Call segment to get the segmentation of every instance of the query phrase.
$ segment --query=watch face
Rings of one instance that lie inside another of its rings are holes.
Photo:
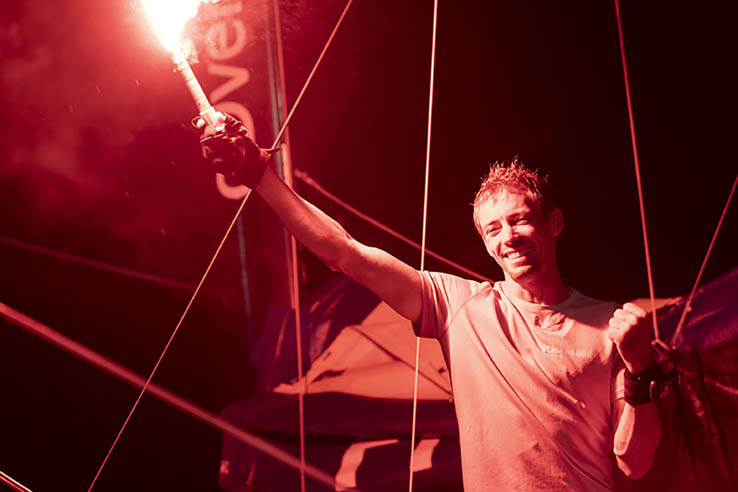
[[[651,381],[650,385],[649,390],[650,397],[652,401],[659,401],[669,396],[673,391],[678,383],[678,377],[672,377],[665,380],[659,380]]]

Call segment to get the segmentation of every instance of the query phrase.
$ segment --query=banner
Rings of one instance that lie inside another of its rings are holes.
[[[214,4],[203,4],[198,27],[204,34],[195,38],[200,40],[198,48],[200,63],[195,66],[195,71],[202,82],[209,99],[217,110],[231,114],[241,120],[257,143],[263,147],[271,146],[283,122],[285,114],[283,69],[281,64],[279,32],[274,3],[269,1],[247,2],[240,0],[225,0]],[[249,346],[253,346],[264,324],[270,303],[290,306],[289,281],[289,237],[272,211],[255,194],[250,197],[234,233],[238,235],[242,288],[244,290]],[[248,190],[243,186],[230,186],[221,175],[215,175],[215,185],[225,200],[241,200]],[[289,144],[285,135],[281,149],[272,159],[273,168],[281,176],[289,180]]]

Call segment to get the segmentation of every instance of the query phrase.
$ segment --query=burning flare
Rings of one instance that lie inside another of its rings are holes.
[[[212,0],[138,0],[150,24],[156,33],[160,41],[165,48],[173,53],[180,49],[186,23],[196,15],[200,4],[204,2],[212,3]]]
[[[200,115],[209,126],[217,126],[223,123],[223,116],[215,111],[207,99],[188,62],[185,52],[183,36],[187,22],[196,16],[200,3],[213,3],[219,0],[138,0],[140,5],[152,28],[156,33],[161,43],[171,54],[173,60],[181,74],[198,108]]]

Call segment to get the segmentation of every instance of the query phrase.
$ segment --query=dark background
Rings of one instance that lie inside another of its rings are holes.
[[[219,196],[189,121],[195,111],[185,87],[138,14],[124,0],[47,2],[3,2],[0,38],[0,103],[1,107],[0,236],[196,285],[238,205]],[[473,229],[470,202],[491,161],[514,158],[552,173],[567,225],[558,245],[564,281],[591,296],[621,301],[649,296],[614,7],[611,2],[441,2],[439,16],[427,247],[491,278],[501,277]],[[623,2],[623,17],[657,297],[684,295],[692,285],[736,173],[734,92],[735,28],[727,2]],[[290,127],[294,164],[344,200],[416,241],[420,242],[429,76],[432,2],[356,1]],[[0,469],[34,490],[86,490],[135,397],[136,391],[4,322],[0,324],[0,369],[3,399],[0,417]],[[191,292],[40,255],[1,241],[0,246],[0,300],[142,374],[149,372],[187,303]],[[237,246],[232,237],[163,363],[155,381],[215,412],[248,392],[249,378],[238,269],[227,259]],[[217,490],[220,433],[145,397],[98,483],[96,490]],[[336,0],[282,2],[288,100],[293,101],[344,4]],[[417,267],[419,253],[365,224],[302,185],[302,193],[344,224],[357,239],[381,247]],[[706,282],[735,267],[737,212],[730,210],[705,274]],[[306,253],[306,294],[330,275]],[[456,272],[429,258],[427,268]]]

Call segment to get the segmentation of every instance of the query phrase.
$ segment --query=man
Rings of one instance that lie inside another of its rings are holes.
[[[648,394],[648,385],[655,370],[650,345],[650,325],[643,310],[630,303],[622,307],[591,299],[567,287],[559,276],[554,245],[565,224],[546,180],[517,162],[492,167],[474,202],[474,221],[488,251],[504,272],[504,280],[491,285],[440,273],[419,272],[385,252],[356,242],[339,224],[297,195],[267,165],[269,154],[255,145],[239,122],[229,116],[220,133],[208,128],[202,141],[204,153],[221,173],[252,188],[272,207],[292,234],[332,268],[363,284],[414,324],[417,335],[439,339],[450,371],[460,435],[464,488],[469,491],[498,490],[611,490],[613,486],[611,456],[628,476],[639,477],[649,469],[661,433],[657,409]]]

